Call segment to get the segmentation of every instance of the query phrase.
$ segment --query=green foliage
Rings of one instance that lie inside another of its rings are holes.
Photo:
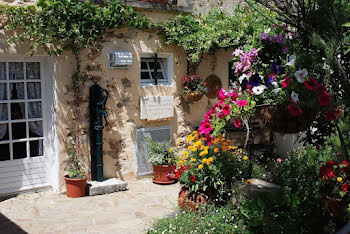
[[[248,45],[254,47],[261,33],[269,22],[258,13],[250,8],[238,6],[235,10],[235,13],[231,16],[226,15],[224,12],[216,9],[212,10],[206,15],[192,16],[194,15],[182,15],[178,16],[174,19],[158,25],[165,37],[165,43],[168,44],[174,43],[178,46],[183,47],[188,56],[188,61],[193,64],[198,63],[204,53],[214,51],[219,48],[238,47],[242,45]],[[261,10],[272,17],[275,16],[267,10]]]
[[[158,220],[153,226],[147,230],[147,234],[166,233],[244,233],[243,220],[239,218],[239,214],[238,210],[228,206],[218,208],[210,206],[206,206],[198,212],[185,212],[185,211],[177,213],[174,216]]]
[[[148,155],[150,163],[154,165],[174,165],[175,162],[173,149],[169,147],[169,143],[167,142],[163,142],[159,143],[154,141],[150,136],[149,138],[145,138],[145,139],[148,144],[147,143],[148,151]]]
[[[0,13],[6,20],[6,30],[15,30],[16,34],[12,35],[9,40],[14,43],[29,40],[32,54],[36,51],[39,46],[43,48],[50,54],[60,54],[63,50],[70,49],[68,50],[78,51],[83,48],[98,47],[101,40],[105,35],[106,31],[110,29],[119,28],[124,25],[128,25],[132,27],[142,28],[149,27],[149,22],[144,18],[139,16],[133,9],[122,4],[117,0],[112,1],[107,5],[98,5],[89,0],[85,1],[73,0],[39,0],[36,6],[21,7],[13,6],[0,6]]]
[[[68,176],[69,178],[80,179],[85,178],[85,174],[83,170],[82,169],[82,158],[80,157],[76,154],[76,150],[74,148],[70,148],[68,151],[68,158],[65,162],[67,166],[66,165],[66,169],[68,172]]]

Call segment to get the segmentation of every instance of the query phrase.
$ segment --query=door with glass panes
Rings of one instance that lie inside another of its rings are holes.
[[[44,80],[43,62],[32,60],[6,60],[0,58],[0,194],[4,194],[23,190],[36,188],[48,185],[47,167],[46,158],[44,154],[44,146],[45,134],[44,129],[43,106],[44,95],[43,94]]]

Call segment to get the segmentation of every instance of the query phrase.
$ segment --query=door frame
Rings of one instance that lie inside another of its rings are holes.
[[[43,125],[44,147],[44,154],[46,173],[49,185],[52,187],[55,192],[58,192],[59,186],[59,171],[58,146],[57,126],[56,103],[57,98],[56,91],[56,61],[55,57],[51,56],[39,55],[34,55],[30,57],[26,57],[22,54],[0,54],[0,60],[7,62],[40,62],[41,66],[42,84],[42,111]],[[15,161],[19,162],[23,159],[20,159]],[[8,162],[14,162],[13,160]]]

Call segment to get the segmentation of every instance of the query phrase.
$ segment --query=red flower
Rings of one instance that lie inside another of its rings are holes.
[[[305,82],[306,89],[307,88],[309,90],[313,90],[317,89],[318,85],[319,85],[317,81],[311,77]]]
[[[289,77],[285,77],[285,79],[282,84],[282,87],[285,88],[290,84],[291,79]]]
[[[318,99],[320,106],[328,106],[330,103],[330,97],[329,93],[325,92],[321,93],[320,92]]]
[[[191,175],[190,178],[191,182],[195,182],[196,178],[194,175]]]
[[[326,88],[321,84],[319,84],[316,89],[316,90],[319,94],[322,93],[326,92]]]
[[[241,123],[240,119],[235,119],[233,123],[236,128],[239,128],[241,125]]]
[[[349,185],[346,183],[344,183],[342,187],[342,190],[343,192],[348,191]]]
[[[293,116],[299,116],[303,114],[303,112],[301,108],[296,104],[290,104],[288,107],[288,109],[291,115],[291,116],[295,117]]]
[[[238,99],[239,94],[235,92],[231,93],[229,93],[229,97],[230,96],[232,101],[236,101],[237,97]]]
[[[325,116],[326,116],[326,121],[335,121],[339,118],[341,113],[340,112],[339,108],[336,108],[336,109],[328,111]]]
[[[348,162],[345,160],[341,163],[347,166],[349,166]]]

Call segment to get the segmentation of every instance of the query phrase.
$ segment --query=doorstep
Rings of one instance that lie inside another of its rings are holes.
[[[90,196],[106,194],[112,193],[120,191],[124,191],[127,190],[127,182],[115,178],[111,178],[104,181],[103,182],[93,181],[88,182],[87,187],[89,197]]]

